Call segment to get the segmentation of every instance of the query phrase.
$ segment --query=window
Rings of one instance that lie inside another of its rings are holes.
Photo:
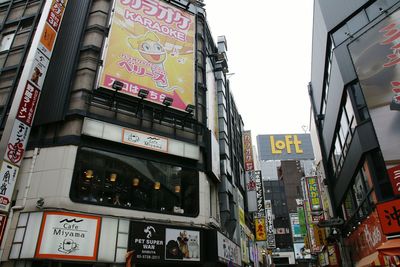
[[[73,201],[91,204],[121,208],[142,210],[160,213],[166,213],[190,216],[196,216],[198,212],[198,197],[199,193],[198,176],[198,172],[188,168],[161,163],[148,160],[87,148],[83,148],[78,151],[75,167],[73,183],[70,194]]]
[[[334,32],[332,34],[332,38],[336,46],[337,46],[352,36],[369,22],[367,15],[365,11],[366,10],[361,10],[360,12],[351,18],[341,27]]]
[[[345,101],[342,106],[340,116],[338,133],[337,131],[335,138],[335,142],[332,155],[330,159],[331,169],[333,173],[337,176],[342,167],[350,145],[356,124],[354,113],[351,100],[347,92],[345,96]]]
[[[366,217],[370,213],[371,209],[371,196],[370,198],[371,189],[368,184],[368,179],[363,165],[358,171],[352,183],[344,201],[342,204],[345,219],[349,220],[351,218],[357,219]]]
[[[11,46],[14,39],[15,33],[11,33],[4,35],[1,40],[0,47],[0,52],[6,51],[10,49]]]

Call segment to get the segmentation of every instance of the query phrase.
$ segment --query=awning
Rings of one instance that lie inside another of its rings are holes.
[[[363,258],[359,261],[356,263],[355,267],[365,267],[378,266],[382,266],[379,257],[379,252],[377,251],[372,254]]]
[[[381,245],[376,249],[382,254],[388,256],[399,256],[400,254],[400,239],[390,239],[386,241]]]

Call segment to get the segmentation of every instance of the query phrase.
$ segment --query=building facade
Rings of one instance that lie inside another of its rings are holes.
[[[323,1],[315,0],[314,5],[314,15],[312,61],[312,72],[309,91],[314,119],[322,157],[320,169],[325,172],[323,181],[330,193],[334,222],[329,220],[325,225],[334,233],[333,237],[342,248],[342,266],[377,264],[399,263],[392,255],[399,255],[398,246],[395,254],[386,253],[386,243],[400,244],[399,240],[393,237],[400,231],[396,229],[387,230],[386,226],[393,223],[382,215],[391,214],[392,210],[384,207],[382,203],[389,203],[396,209],[398,195],[394,173],[398,168],[400,158],[398,137],[400,133],[397,83],[398,71],[397,67],[398,59],[397,53],[399,14],[400,1],[368,1],[364,0],[350,1]]]
[[[242,138],[243,122],[234,102],[226,75],[228,68],[226,55],[227,43],[224,36],[213,42],[202,1],[168,1],[78,0],[0,1],[1,38],[0,49],[1,140],[0,151],[4,157],[1,173],[4,185],[0,191],[1,199],[2,235],[1,258],[2,266],[124,266],[126,252],[134,250],[133,262],[138,266],[179,264],[183,266],[254,265],[259,263],[249,251],[249,237],[242,243],[241,228],[246,229],[247,237],[251,236],[251,225],[246,220],[240,225],[239,211],[247,209],[244,181]]]

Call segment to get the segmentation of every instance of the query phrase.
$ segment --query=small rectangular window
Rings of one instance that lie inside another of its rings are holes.
[[[11,33],[4,35],[1,40],[0,45],[0,52],[6,51],[10,49],[11,46],[14,39],[15,33]]]

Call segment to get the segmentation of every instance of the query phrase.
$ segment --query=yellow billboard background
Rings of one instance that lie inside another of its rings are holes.
[[[195,17],[191,14],[166,3],[162,1],[152,0],[131,1],[125,0],[116,0],[115,11],[107,44],[103,67],[100,74],[100,87],[112,89],[112,85],[115,80],[121,81],[125,84],[120,92],[132,96],[136,96],[141,88],[150,91],[147,100],[161,104],[166,97],[174,98],[171,107],[184,110],[188,104],[194,104],[195,62]]]

